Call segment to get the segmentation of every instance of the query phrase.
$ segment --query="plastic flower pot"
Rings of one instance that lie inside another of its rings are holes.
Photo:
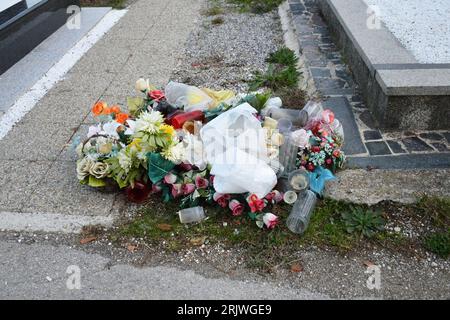
[[[134,187],[130,186],[125,189],[125,192],[128,199],[131,202],[140,204],[148,200],[149,196],[152,191],[152,188],[150,184],[145,184],[141,182],[135,182],[135,183]]]

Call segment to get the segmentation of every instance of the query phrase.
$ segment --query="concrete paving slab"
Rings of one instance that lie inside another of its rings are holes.
[[[52,92],[52,94],[46,96],[23,118],[22,123],[36,123],[34,124],[45,123],[52,126],[54,123],[65,124],[71,128],[82,122],[90,111],[92,106],[97,100],[99,97],[86,91],[79,91],[76,87],[71,90],[56,90]],[[48,111],[49,106],[53,106],[51,112]]]
[[[60,161],[72,161],[74,167],[76,161],[78,157],[74,148],[74,142],[78,141],[83,142],[86,138],[89,128],[92,124],[81,124],[74,133],[71,140],[69,142],[64,148],[62,152],[58,157],[57,160]]]
[[[33,161],[7,160],[5,161],[0,161],[0,183],[1,187],[0,198],[0,211],[18,211],[28,202],[33,190],[37,187],[39,183],[44,177],[51,165],[51,161]],[[4,217],[0,214],[1,220]]]
[[[73,67],[71,71],[76,74],[87,74],[92,75],[97,73],[101,74],[105,73],[116,73],[120,72],[123,66],[128,60],[133,50],[138,50],[139,40],[112,40],[111,42],[107,42],[100,40],[99,43],[86,53],[79,63]]]
[[[26,122],[15,126],[4,139],[0,140],[0,160],[32,160],[36,161],[47,160],[55,160],[62,150],[73,134],[73,129],[69,127],[64,123],[52,123],[34,122]]]
[[[55,161],[50,168],[47,174],[35,189],[28,202],[22,209],[23,212],[38,212],[73,215],[94,216],[109,216],[112,207],[117,193],[106,193],[94,190],[92,188],[85,186],[79,184],[76,175],[76,168],[73,162]]]

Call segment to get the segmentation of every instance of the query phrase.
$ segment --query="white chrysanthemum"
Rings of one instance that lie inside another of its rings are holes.
[[[118,157],[119,164],[123,170],[124,168],[125,172],[127,172],[129,171],[132,165],[132,160],[131,158],[126,151],[126,149],[122,149],[118,154],[117,159]]]
[[[135,129],[136,132],[140,131],[147,132],[152,134],[158,132],[160,127],[163,122],[164,121],[163,116],[159,111],[151,111],[149,112],[143,112],[137,120],[136,122]]]
[[[170,145],[167,149],[166,149],[161,152],[162,156],[168,160],[176,164],[179,164],[184,161],[184,160],[186,156],[186,151],[182,143],[178,143]]]

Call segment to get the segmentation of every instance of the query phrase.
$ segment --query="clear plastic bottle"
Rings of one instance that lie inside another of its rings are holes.
[[[291,121],[294,127],[302,128],[306,125],[309,117],[307,112],[303,110],[288,109],[280,108],[270,108],[265,115],[273,119],[278,120],[283,119],[287,119]]]
[[[205,219],[206,218],[204,210],[204,208],[199,206],[197,207],[189,208],[181,210],[178,212],[180,220],[180,222],[184,224],[191,223],[199,222]]]
[[[285,177],[287,178],[289,174],[293,171],[297,169],[297,160],[299,148],[294,142],[289,133],[285,135],[285,140],[284,144],[280,147],[279,162],[280,160],[282,170],[278,171],[278,177]]]
[[[301,193],[300,193],[298,198],[292,209],[290,214],[286,222],[288,229],[294,233],[298,234],[302,234],[305,232],[309,225],[310,220],[317,202],[317,197],[315,193],[309,190],[307,190]]]

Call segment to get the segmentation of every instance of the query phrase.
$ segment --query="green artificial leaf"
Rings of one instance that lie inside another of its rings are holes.
[[[243,102],[247,102],[248,103],[254,108],[258,111],[262,110],[267,102],[270,98],[272,94],[271,94],[270,90],[266,92],[261,94],[250,94],[243,98]]]
[[[167,174],[175,167],[174,163],[162,157],[162,155],[158,153],[147,153],[148,165],[148,176],[151,182],[155,184],[161,181],[164,177]]]
[[[145,100],[141,97],[128,97],[127,100],[127,104],[128,110],[131,114],[136,116],[139,110],[143,108]]]
[[[256,225],[260,228],[262,229],[264,226],[264,222],[259,220],[257,222],[256,220]]]
[[[103,187],[107,185],[106,184],[104,180],[95,178],[94,176],[89,176],[88,185],[95,188],[99,187]]]
[[[251,212],[249,212],[248,215],[249,216],[251,220],[256,220],[256,214]]]

